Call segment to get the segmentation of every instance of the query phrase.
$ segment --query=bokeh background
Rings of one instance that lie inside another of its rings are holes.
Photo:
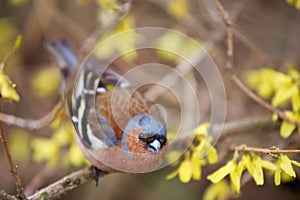
[[[0,60],[8,51],[19,33],[23,36],[21,49],[7,67],[6,72],[16,84],[21,100],[17,102],[3,104],[3,112],[30,119],[37,119],[47,114],[59,100],[60,75],[57,65],[44,47],[44,42],[63,39],[69,42],[77,51],[83,53],[93,46],[91,42],[99,40],[108,18],[103,20],[103,13],[111,14],[115,11],[105,7],[103,2],[90,0],[0,0]],[[283,71],[287,64],[291,63],[295,66],[300,66],[300,43],[299,39],[300,31],[299,21],[300,13],[294,6],[288,4],[283,0],[228,0],[222,1],[232,17],[235,29],[235,63],[236,69],[241,75],[248,70],[265,66],[269,66]],[[260,118],[270,114],[265,110],[248,99],[240,90],[235,87],[223,65],[225,58],[225,30],[221,19],[213,1],[205,0],[182,0],[172,6],[172,0],[135,0],[129,11],[130,19],[124,27],[137,27],[152,26],[169,28],[179,30],[201,42],[212,42],[213,46],[208,51],[211,56],[218,66],[224,80],[227,98],[227,110],[226,121],[232,121],[249,118]],[[76,189],[60,199],[129,199],[134,200],[161,199],[201,199],[209,183],[205,177],[219,166],[203,167],[202,180],[183,184],[176,178],[166,181],[166,176],[176,168],[170,167],[154,172],[141,175],[121,174],[114,174],[100,178],[98,187],[92,182]],[[39,146],[33,147],[31,141],[38,137],[51,137],[54,128],[48,127],[35,131],[28,131],[5,125],[5,129],[15,161],[26,192],[30,195],[35,189],[41,188],[71,172],[82,167],[73,165],[63,166],[56,164],[52,166],[45,162],[37,162],[33,157],[33,151]],[[243,187],[238,199],[299,199],[300,182],[298,178],[290,183],[283,184],[278,187],[274,186],[272,177],[268,177],[264,186],[260,187],[256,186],[252,180]],[[224,149],[234,143],[246,143],[250,145],[262,145],[266,147],[272,146],[279,137],[278,131],[259,131],[255,130],[246,134],[238,134],[221,141],[217,148]],[[140,51],[134,61],[122,60],[115,61],[114,69],[122,74],[135,65],[150,62],[159,62],[174,67],[178,64],[177,61],[161,58],[151,51]],[[2,150],[0,150],[0,188],[11,194],[15,194],[15,187]],[[197,96],[200,102],[202,123],[209,119],[210,100],[201,77],[195,77],[199,84]],[[293,136],[289,141],[294,147],[299,147],[299,143]],[[170,38],[170,44],[177,42]]]

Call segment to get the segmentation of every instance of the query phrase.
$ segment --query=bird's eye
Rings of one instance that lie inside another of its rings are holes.
[[[142,142],[146,142],[147,139],[145,138],[143,133],[141,133],[138,135],[138,139],[142,141]]]
[[[142,133],[141,132],[138,136],[139,139],[144,139],[144,137]]]

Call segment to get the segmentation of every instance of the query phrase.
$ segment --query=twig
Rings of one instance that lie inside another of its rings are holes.
[[[8,194],[4,191],[2,190],[0,190],[0,199],[3,200],[18,200],[16,197]]]
[[[177,83],[177,81],[178,73],[181,75],[183,76],[190,72],[193,68],[193,66],[195,66],[199,64],[207,55],[206,56],[206,51],[209,51],[212,47],[213,46],[212,42],[208,41],[202,44],[202,48],[201,48],[190,58],[189,59],[189,63],[184,61],[180,63],[174,68],[177,72],[177,73],[171,73],[167,74],[166,76],[161,79],[159,83],[163,85],[167,85],[171,87]],[[167,90],[167,88],[163,88],[159,85],[158,84],[153,86],[144,93],[145,98],[152,101],[162,94]]]
[[[233,44],[233,38],[232,23],[229,17],[229,15],[222,5],[219,1],[220,0],[215,0],[215,2],[217,6],[217,8],[221,14],[223,20],[226,26],[227,36],[227,58],[226,63],[225,65],[227,69],[232,70],[233,70],[233,55],[234,51]]]
[[[54,175],[55,171],[51,169],[46,165],[45,167],[38,172],[36,174],[25,187],[24,192],[27,196],[32,195],[36,190],[36,189],[41,187],[48,179]]]
[[[262,99],[249,89],[245,85],[239,78],[236,74],[233,74],[231,78],[238,88],[242,91],[250,98],[258,104],[265,108],[273,113],[277,114],[279,118],[290,123],[294,124],[298,127],[300,127],[300,124],[293,120],[292,120],[285,115],[282,111],[274,107],[267,102]]]
[[[300,149],[284,149],[286,150],[279,149],[275,147],[267,148],[269,149],[263,148],[249,147],[245,145],[238,145],[240,146],[235,146],[231,147],[231,150],[234,151],[251,152],[262,153],[270,155],[285,153],[286,154],[291,154],[300,153]]]
[[[265,63],[267,60],[268,59],[264,52],[260,49],[249,39],[240,31],[238,29],[234,29],[233,32],[234,32],[234,36],[239,40],[253,52],[262,63]]]
[[[132,1],[133,0],[119,0],[117,2],[119,9],[113,12],[109,11],[101,10],[101,14],[99,18],[100,26],[91,34],[86,38],[81,46],[80,52],[83,54],[89,53],[91,50],[99,40],[102,37],[109,34],[119,25],[122,18],[123,17],[128,13],[131,7]]]
[[[48,114],[47,114],[41,118],[36,120],[30,119],[26,119],[18,117],[17,117],[13,115],[2,113],[0,113],[0,121],[5,123],[9,125],[13,125],[16,126],[33,131],[36,130],[43,128],[51,123],[56,117],[58,113],[62,108],[64,104],[62,102],[57,109],[56,105]]]
[[[94,179],[94,175],[92,169],[90,168],[84,168],[65,177],[53,183],[45,188],[42,189],[31,196],[30,195],[29,200],[41,200],[39,199],[48,200],[53,200],[58,198],[70,191],[85,183]],[[105,175],[104,171],[101,175]]]
[[[247,96],[260,105],[271,112],[277,114],[279,118],[295,125],[300,128],[300,124],[295,121],[289,118],[280,110],[275,108],[270,104],[258,96],[245,86],[245,85],[240,79],[234,70],[233,61],[233,55],[234,51],[233,46],[233,38],[232,23],[230,20],[229,15],[222,5],[219,1],[220,0],[215,0],[215,2],[224,22],[226,26],[227,34],[227,49],[226,56],[227,54],[226,65],[225,63],[226,68],[230,70],[232,74],[231,79],[232,77],[232,80],[241,91],[245,93]]]
[[[203,38],[203,33],[204,31],[200,29],[199,25],[198,27],[199,22],[193,16],[189,14],[187,14],[187,16],[183,18],[179,18],[172,16],[171,16],[174,20],[178,21],[176,22],[185,28],[185,30],[186,30],[199,38]],[[164,10],[168,9],[167,8],[168,3],[167,1],[157,0],[147,0],[157,6],[161,7]]]
[[[274,130],[278,129],[278,123],[273,121],[272,121],[271,117],[268,117],[264,118],[248,118],[229,122],[225,122],[224,124],[215,125],[210,128],[209,136],[210,135],[214,135],[221,132],[221,133],[220,137],[218,141],[219,143],[226,138],[231,135],[237,134],[241,135],[242,134],[246,134],[250,132],[252,132],[256,130],[265,131],[270,130]],[[192,138],[190,138],[186,136],[179,136],[181,137],[176,137],[176,141],[180,144],[190,140]],[[229,150],[228,153],[230,152]]]
[[[14,45],[5,56],[0,64],[0,68],[3,70],[5,69],[8,63],[15,54],[17,54],[18,51],[21,43],[21,37],[19,34],[19,37],[18,35]]]
[[[206,52],[208,52],[212,49],[213,45],[221,40],[225,34],[225,32],[221,29],[223,28],[218,28],[217,30],[213,31],[213,34],[211,34],[209,39],[200,45],[203,47],[188,60],[192,61],[190,63],[182,62],[177,65],[174,69],[180,73],[182,75],[184,75],[188,73],[193,69],[192,65],[196,66],[199,63],[205,58],[206,54]],[[168,89],[164,88],[163,88],[157,85],[155,85],[145,92],[145,97],[150,100],[154,100],[155,99]],[[162,83],[166,83],[170,87],[176,83],[176,75],[174,74],[168,74],[159,82]],[[151,2],[158,6],[163,7],[161,8],[166,9],[166,5],[163,1],[153,0],[149,0],[149,2]],[[238,2],[237,9],[237,10],[234,14],[234,20],[238,16],[240,11],[243,6],[241,2]],[[200,33],[199,29],[194,26],[192,26],[193,28],[191,33],[200,38]],[[186,30],[190,30],[188,23],[182,22],[182,21],[177,18],[176,19]],[[191,18],[188,19],[193,19],[192,21],[196,21],[195,19]],[[187,22],[191,21],[187,20]]]
[[[236,134],[248,133],[251,131],[258,130],[262,131],[271,130],[275,130],[279,127],[277,122],[275,122],[270,118],[272,117],[266,117],[262,118],[249,118],[228,122],[224,123],[224,125],[218,125],[211,127],[211,130],[212,134],[220,132],[221,129],[222,133],[219,139],[219,141],[229,136],[229,135]]]
[[[12,175],[15,182],[16,187],[17,191],[17,195],[19,199],[27,199],[25,195],[24,194],[22,185],[20,177],[18,176],[17,167],[13,162],[9,149],[7,144],[7,140],[5,135],[2,121],[0,121],[0,137],[2,144],[3,150],[8,163],[10,172]],[[1,104],[0,106],[0,111],[1,109]]]

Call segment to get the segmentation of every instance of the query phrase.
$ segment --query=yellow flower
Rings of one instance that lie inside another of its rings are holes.
[[[199,41],[197,41],[191,38],[187,38],[178,32],[174,31],[169,31],[157,39],[156,43],[158,48],[157,53],[160,58],[166,61],[181,61],[182,57],[185,58],[191,57],[193,54],[199,50]],[[183,49],[182,46],[186,46]]]
[[[8,76],[5,75],[3,69],[0,69],[0,93],[1,97],[5,99],[6,100],[10,100],[19,101],[20,98],[15,89],[15,84],[10,80]]]
[[[96,2],[99,6],[101,8],[105,11],[112,12],[116,9],[120,9],[120,6],[117,4],[117,0],[96,0]]]
[[[287,3],[291,5],[294,5],[296,8],[297,9],[299,10],[300,8],[300,0],[286,0]]]
[[[58,68],[52,67],[48,67],[44,69],[42,69],[32,78],[31,85],[36,95],[41,98],[46,98],[56,93],[58,88],[59,88],[61,80],[60,79],[60,72]]]
[[[274,182],[276,186],[280,185],[282,179],[285,182],[293,180],[296,176],[296,174],[294,170],[292,165],[294,165],[298,167],[300,167],[300,163],[298,161],[292,160],[286,155],[284,154],[280,154],[280,156],[277,162],[277,168],[274,175]]]
[[[178,175],[181,182],[186,183],[193,179],[194,180],[200,180],[201,178],[202,170],[202,166],[206,165],[207,163],[212,164],[216,163],[218,159],[217,151],[216,150],[211,144],[213,140],[212,136],[207,136],[206,133],[209,127],[209,123],[205,123],[205,124],[200,125],[197,129],[193,131],[193,134],[196,134],[195,141],[196,144],[197,142],[197,146],[192,146],[190,150],[185,153],[185,158],[179,165],[178,169],[171,173],[165,178],[170,179],[171,179]],[[178,156],[174,152],[172,156]],[[207,156],[206,158],[204,157]]]
[[[193,174],[193,170],[191,161],[189,160],[184,160],[180,165],[178,169],[178,174],[180,181],[184,183],[188,183],[191,179]]]
[[[74,166],[78,167],[89,163],[85,158],[82,153],[78,146],[77,147],[77,143],[74,141],[71,145],[68,151],[66,156],[64,156],[64,160],[63,162],[65,166],[73,165]]]
[[[74,139],[75,133],[73,127],[73,125],[69,122],[56,129],[53,134],[52,141],[56,143],[61,146],[67,145],[68,144]]]
[[[291,87],[292,85],[292,79],[290,76],[270,68],[263,68],[259,70],[251,71],[247,72],[246,77],[246,81],[250,88],[255,90],[260,96],[266,99],[270,98],[271,96],[275,94],[275,100],[273,100],[273,104],[278,105],[285,103],[285,102],[290,96],[290,94],[286,94],[280,95],[282,93],[280,92],[276,95],[277,92]]]
[[[186,0],[169,0],[167,8],[167,12],[171,14],[173,16],[177,18],[184,18],[188,16],[188,1]]]
[[[58,159],[59,152],[59,148],[58,144],[48,139],[42,138],[37,138],[32,141],[31,146],[33,149],[33,160],[37,162],[46,161],[48,166],[52,167],[56,166]]]
[[[200,135],[206,135],[209,128],[210,128],[210,124],[211,123],[207,122],[205,123],[204,123],[198,126],[195,131],[195,134]]]
[[[297,125],[287,122],[288,121],[283,121],[280,128],[280,134],[282,138],[288,138],[292,133],[295,130],[296,126]],[[292,120],[298,123],[300,123],[300,115],[298,114],[296,114],[290,111],[286,111],[284,112],[287,117]]]
[[[259,157],[255,155],[250,156],[249,154],[244,154],[245,157],[247,157],[246,166],[248,171],[253,178],[257,186],[258,185],[263,185],[264,183],[264,178],[262,166],[260,157]]]
[[[211,184],[205,191],[203,196],[203,200],[211,200],[224,199],[230,190],[230,189],[227,182],[224,179],[216,184]]]
[[[207,176],[207,179],[214,183],[218,183],[219,182],[225,177],[231,173],[232,171],[236,169],[237,164],[236,159],[233,159],[229,161],[224,166],[218,169],[218,170],[211,174]]]
[[[278,160],[278,164],[282,170],[292,177],[296,177],[296,175],[294,169],[293,169],[291,160],[286,155],[282,154]]]
[[[23,162],[28,162],[30,154],[30,148],[28,148],[30,141],[30,134],[27,132],[23,130],[19,129],[13,129],[9,134],[9,146],[11,153],[13,157],[14,158]]]
[[[183,161],[182,161],[177,169],[168,175],[167,175],[166,179],[168,180],[173,178],[178,175],[179,176],[179,180],[184,183],[188,183],[191,180],[192,176],[192,166],[191,162],[187,159]]]
[[[96,47],[95,54],[98,58],[106,58],[116,51],[121,55],[128,61],[132,61],[136,59],[137,57],[137,52],[135,51],[137,44],[139,44],[143,39],[142,35],[134,31],[133,28],[135,28],[135,22],[134,18],[130,15],[125,16],[127,17],[122,18],[122,20],[118,27],[109,35],[103,38]]]

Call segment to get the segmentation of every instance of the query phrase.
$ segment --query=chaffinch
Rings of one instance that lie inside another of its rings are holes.
[[[82,70],[78,72],[77,79],[70,104],[70,110],[71,118],[77,133],[77,138],[78,144],[84,155],[94,166],[103,171],[110,172],[118,171],[134,173],[139,173],[151,171],[155,169],[160,165],[164,158],[167,150],[167,130],[158,110],[152,107],[152,103],[146,100],[140,92],[132,89],[132,85],[118,74],[110,70],[104,68],[104,66],[94,58],[88,59],[82,64]],[[60,41],[47,45],[48,48],[56,58],[59,65],[61,66],[64,79],[68,76],[70,70],[73,70],[78,63],[76,54],[72,50],[65,42]],[[102,70],[100,77],[97,77],[92,69]]]

